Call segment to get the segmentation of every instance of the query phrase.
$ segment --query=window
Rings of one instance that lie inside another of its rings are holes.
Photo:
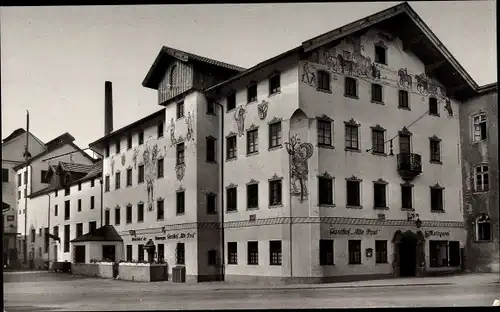
[[[138,260],[139,262],[143,262],[144,260],[144,244],[139,244],[138,247]]]
[[[86,250],[86,246],[75,246],[75,263],[85,263],[86,253],[85,255]]]
[[[53,235],[57,237],[59,237],[59,226],[54,226],[53,229]]]
[[[138,168],[138,183],[143,183],[144,181],[144,165],[139,165]]]
[[[18,200],[22,199],[21,198],[21,191],[18,191]]]
[[[282,145],[281,136],[281,122],[277,122],[269,125],[269,148],[271,148],[278,147]]]
[[[78,199],[78,204],[77,208],[78,210],[76,211],[81,212],[82,206],[82,200],[80,199]]]
[[[22,175],[20,174],[17,175],[18,182],[18,186],[21,186],[22,184]]]
[[[212,137],[207,137],[206,140],[206,161],[211,162],[216,162],[216,143],[215,145],[216,139]]]
[[[257,101],[257,85],[255,84],[251,84],[247,89],[247,101],[248,103],[252,102]]]
[[[317,124],[318,138],[318,143],[321,147],[321,145],[326,146],[332,146],[332,123],[331,121],[323,120],[318,120]]]
[[[41,170],[41,183],[50,183],[50,182],[47,178],[48,172],[47,170]],[[3,182],[7,182],[9,181],[5,181]],[[8,170],[7,173],[8,175]]]
[[[253,130],[247,131],[247,154],[250,154],[258,152],[258,129]]]
[[[132,184],[132,170],[131,168],[126,170],[126,186],[131,186]]]
[[[443,189],[441,188],[433,188],[435,187],[431,188],[431,211],[443,211]]]
[[[350,240],[349,239],[348,244],[349,264],[361,264],[361,240]]]
[[[157,125],[157,132],[158,138],[159,138],[163,137],[164,133],[164,124],[165,123],[161,122]]]
[[[83,234],[83,223],[77,223],[76,226],[76,237],[82,236]]]
[[[476,222],[477,240],[478,241],[490,241],[491,239],[491,224],[489,216],[486,214],[482,214],[477,218]]]
[[[177,119],[184,117],[184,102],[182,101],[177,103]]]
[[[411,137],[408,135],[399,134],[399,149],[401,154],[407,154],[411,153]]]
[[[269,243],[270,257],[270,265],[276,265],[278,266],[282,265],[282,242],[280,241],[270,241]]]
[[[94,187],[95,185],[95,180],[93,179],[91,180],[90,181],[90,187]]]
[[[57,203],[54,207],[54,216],[58,216],[58,206]]]
[[[354,78],[346,77],[345,80],[345,96],[352,97],[357,97],[357,82]]]
[[[387,65],[386,52],[386,48],[380,45],[375,45],[375,62],[381,64]]]
[[[95,232],[97,228],[97,222],[95,221],[90,221],[89,224],[89,232]]]
[[[207,101],[207,114],[214,115],[216,115],[215,105],[216,105],[214,101],[215,100],[209,99]]]
[[[461,262],[460,252],[460,242],[456,241],[450,241],[448,242],[449,254],[449,266],[451,267],[455,267],[460,266]]]
[[[347,197],[347,201],[346,205],[349,206],[360,206],[360,181],[352,181],[348,180],[347,182],[346,180]]]
[[[157,177],[160,178],[164,177],[164,160],[165,159],[161,158],[157,160]]]
[[[403,90],[399,90],[399,108],[409,108],[409,96],[407,91]]]
[[[132,207],[133,206],[129,205],[127,206],[126,207],[126,222],[127,224],[132,223]]]
[[[402,209],[413,209],[412,200],[412,185],[401,185],[401,193],[402,205]]]
[[[110,189],[110,178],[111,177],[107,176],[105,178],[105,190],[107,193]]]
[[[282,203],[282,180],[275,180],[269,182],[269,204],[270,206],[281,205]]]
[[[319,205],[333,205],[333,178],[319,177],[318,180],[318,190],[319,192],[318,197],[319,201]]]
[[[127,245],[126,248],[126,261],[131,262],[132,260],[133,255],[132,253],[133,249],[132,251],[132,245]]]
[[[479,141],[488,139],[487,138],[487,119],[486,114],[482,114],[477,116],[473,117],[473,138],[475,142]]]
[[[439,116],[438,103],[437,99],[432,97],[430,97],[429,100],[429,114],[432,115]]]
[[[378,84],[372,84],[372,101],[375,102],[382,103],[383,101],[383,97],[382,86]]]
[[[165,259],[164,250],[164,244],[158,244],[157,255],[157,259],[159,260],[163,260]]]
[[[251,185],[247,185],[247,208],[258,208],[258,184],[249,184]]]
[[[269,80],[269,94],[273,94],[281,92],[280,91],[280,74],[276,74],[272,76],[271,76]]]
[[[115,246],[113,245],[103,245],[102,247],[102,251],[103,259],[105,259],[110,262],[114,262],[115,260]]]
[[[216,204],[216,195],[212,193],[213,194],[208,194],[206,195],[207,207],[207,214],[215,214],[217,213]]]
[[[64,228],[64,246],[63,248],[64,252],[69,252],[70,250],[70,225],[65,225]]]
[[[447,267],[448,265],[448,258],[447,241],[429,241],[430,268],[431,267]]]
[[[127,138],[127,149],[131,149],[132,147],[132,134],[129,134]]]
[[[359,140],[358,131],[358,126],[349,125],[345,125],[345,139],[346,149],[355,150],[359,150],[359,145],[358,138]]]
[[[120,212],[120,208],[118,207],[116,208],[115,209],[115,225],[120,225],[121,217]]]
[[[248,254],[247,263],[249,265],[258,265],[258,242],[254,241],[250,241],[248,242],[247,243],[247,256]]]
[[[109,157],[110,155],[110,147],[108,143],[105,148],[105,157]]]
[[[66,201],[65,202],[65,213],[64,218],[65,220],[69,220],[70,218],[70,201],[68,200]]]
[[[229,111],[235,109],[236,105],[236,94],[234,93],[230,93],[227,97],[227,111]]]
[[[105,211],[105,225],[110,225],[110,210],[108,209],[106,210]]]
[[[376,240],[375,243],[375,249],[376,263],[388,263],[387,258],[387,241],[383,240]]]
[[[489,191],[489,167],[486,165],[480,165],[475,168],[475,191],[478,192],[484,192]]]
[[[227,144],[226,143],[227,149],[226,154],[227,159],[231,159],[236,158],[236,147],[237,149],[236,140],[236,136],[234,135],[226,138]]]
[[[144,220],[144,204],[140,203],[137,206],[137,220],[138,218],[137,222],[143,222]]]
[[[58,190],[55,190],[55,197],[58,197]]]
[[[69,196],[70,194],[70,187],[66,187],[68,188],[65,188],[65,196]]]
[[[120,172],[116,172],[115,175],[115,189],[120,189],[120,184],[121,176]]]
[[[385,154],[385,141],[384,137],[385,131],[381,129],[373,129],[372,127],[372,152],[375,153],[381,154]]]
[[[386,186],[388,186],[384,183],[374,183],[374,208],[385,208],[387,207],[386,196]]]
[[[209,250],[207,253],[207,258],[208,265],[209,265],[213,266],[217,264],[217,250]]]
[[[228,264],[235,265],[239,262],[238,261],[237,242],[228,242],[227,245],[228,260]]]
[[[4,168],[2,168],[2,182],[9,182],[9,170]],[[43,173],[43,169],[42,172],[42,183],[43,181],[43,175],[44,177]]]
[[[320,265],[334,265],[334,244],[333,240],[321,239],[319,241],[319,251]]]
[[[82,189],[82,185],[80,181],[78,184],[78,191],[81,191]]]
[[[227,194],[227,206],[226,210],[229,211],[236,211],[237,209],[237,188],[235,187],[231,187],[233,188],[229,188],[226,190]]]
[[[178,191],[176,197],[176,213],[179,214],[184,214],[185,212],[185,191]]]
[[[116,141],[116,154],[119,154],[120,152],[121,146],[120,148],[120,143],[121,143],[119,139]]]
[[[164,220],[164,200],[157,200],[157,220],[159,221]]]
[[[177,165],[184,164],[184,143],[180,143],[176,145]]]
[[[317,72],[318,78],[318,88],[319,90],[330,91],[330,75],[328,72],[320,70],[320,71]]]
[[[144,143],[144,132],[142,131],[141,130],[138,134],[138,144],[141,145]]]
[[[31,236],[30,234],[31,238],[31,242],[34,243],[36,239],[36,231],[35,229],[31,229]]]
[[[184,265],[185,263],[185,248],[184,243],[177,243],[176,254],[176,264],[179,265]]]
[[[440,162],[440,140],[435,139],[431,139],[430,142],[430,161],[433,162]]]
[[[24,184],[26,184],[27,186],[28,182],[28,172],[27,169],[24,173]]]

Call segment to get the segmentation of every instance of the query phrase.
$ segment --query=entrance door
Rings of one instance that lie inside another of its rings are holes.
[[[416,261],[417,249],[417,237],[412,233],[405,233],[402,237],[399,247],[400,263],[400,276],[403,277],[416,276],[416,269],[417,265]]]

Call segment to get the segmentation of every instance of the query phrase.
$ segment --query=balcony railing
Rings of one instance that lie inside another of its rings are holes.
[[[402,153],[397,155],[398,171],[401,176],[404,180],[411,180],[418,176],[422,171],[421,155],[417,154],[409,153]]]

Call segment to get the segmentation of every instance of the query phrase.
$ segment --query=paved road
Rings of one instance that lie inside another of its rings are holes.
[[[315,308],[412,307],[479,306],[491,306],[495,298],[500,298],[500,284],[478,285],[435,285],[389,286],[350,288],[344,289],[340,288],[284,289],[213,289],[206,287],[189,289],[189,285],[179,288],[176,284],[162,283],[143,283],[74,277],[69,275],[38,274],[23,277],[24,281],[10,281],[6,279],[4,286],[6,312],[18,311],[99,310],[108,310],[203,309],[240,309]]]

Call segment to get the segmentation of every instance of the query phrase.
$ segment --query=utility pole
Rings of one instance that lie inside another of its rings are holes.
[[[25,231],[24,244],[24,264],[27,264],[27,249],[28,251],[27,244],[28,237],[27,226],[27,215],[28,211],[27,206],[27,189],[28,183],[26,178],[25,181],[25,190],[24,194],[25,204],[25,208],[24,214],[25,218],[24,227]],[[25,177],[28,177],[29,159],[29,112],[27,109],[27,118],[26,122],[27,126],[26,134],[26,138],[25,153],[24,152],[26,166],[25,167],[26,171]]]

